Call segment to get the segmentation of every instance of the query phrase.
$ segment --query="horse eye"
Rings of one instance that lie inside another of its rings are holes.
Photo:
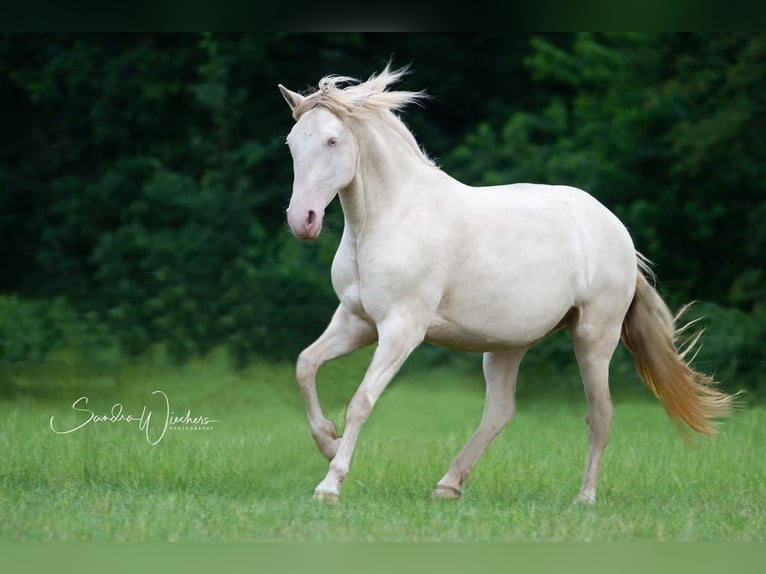
[[[327,145],[331,147],[333,147],[337,145],[338,141],[338,139],[334,137],[330,137],[327,141]]]

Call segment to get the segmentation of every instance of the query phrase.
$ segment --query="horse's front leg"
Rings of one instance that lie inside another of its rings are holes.
[[[349,403],[346,414],[346,421],[344,433],[339,442],[336,456],[331,461],[327,475],[315,489],[314,498],[334,502],[338,499],[341,487],[347,475],[356,443],[362,426],[369,417],[377,400],[411,352],[422,342],[426,330],[400,318],[391,318],[378,325],[378,345],[372,360],[360,385]]]
[[[321,408],[316,387],[316,375],[321,365],[330,360],[347,354],[355,350],[373,343],[377,337],[374,327],[359,317],[349,312],[344,306],[340,304],[322,335],[312,344],[300,353],[296,366],[296,377],[303,396],[312,435],[323,455],[330,461],[335,457],[339,441],[335,425],[326,418]]]

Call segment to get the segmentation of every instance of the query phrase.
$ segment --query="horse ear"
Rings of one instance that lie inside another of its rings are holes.
[[[281,93],[284,98],[292,111],[305,99],[303,96],[284,87],[283,85],[279,84],[278,86]]]

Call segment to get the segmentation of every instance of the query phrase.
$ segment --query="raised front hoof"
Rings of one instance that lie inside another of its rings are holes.
[[[331,462],[336,456],[340,441],[335,424],[328,420],[325,420],[321,433],[316,434],[312,433],[314,439],[321,452],[326,459]]]
[[[315,491],[312,499],[323,504],[333,505],[337,505],[339,501],[339,495],[336,493],[319,491]]]
[[[436,500],[441,499],[451,499],[449,500],[459,499],[461,496],[461,491],[458,489],[450,486],[444,485],[437,485],[435,489],[432,494],[432,499]]]
[[[340,442],[340,438],[336,438],[332,440],[322,443],[318,443],[319,448],[324,457],[330,462],[334,459],[337,453],[339,446]]]

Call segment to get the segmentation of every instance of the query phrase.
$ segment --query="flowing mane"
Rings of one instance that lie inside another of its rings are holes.
[[[309,110],[319,107],[326,108],[340,118],[365,119],[376,117],[383,119],[406,141],[427,164],[435,166],[433,162],[421,148],[413,135],[399,117],[393,113],[412,103],[418,104],[429,97],[424,91],[388,91],[387,87],[402,78],[408,71],[407,67],[391,71],[389,63],[379,74],[373,74],[365,83],[348,76],[327,75],[318,82],[318,90],[308,96],[293,109],[293,116],[296,121]]]

